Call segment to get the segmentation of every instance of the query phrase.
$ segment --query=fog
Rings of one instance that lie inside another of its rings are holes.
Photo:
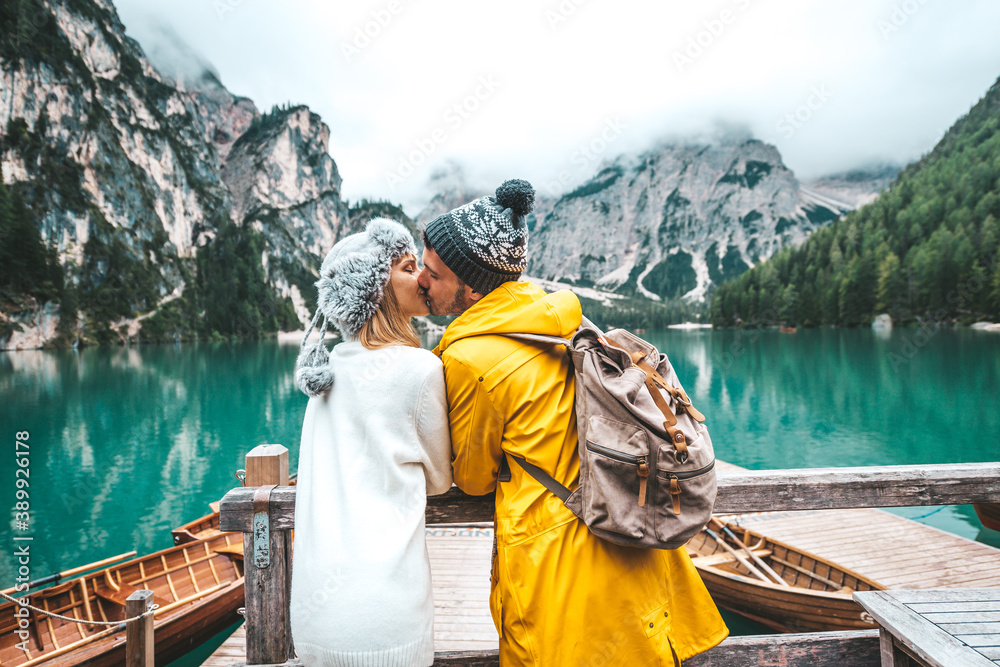
[[[961,2],[857,0],[811,4],[786,0],[727,0],[699,3],[588,0],[477,2],[454,0],[387,0],[351,3],[298,0],[280,3],[257,0],[178,0],[154,5],[143,0],[120,0],[115,3],[128,30],[158,63],[185,70],[209,62],[232,93],[252,98],[262,111],[287,102],[308,104],[331,127],[331,152],[343,177],[346,198],[389,198],[413,215],[430,195],[428,177],[442,165],[461,164],[473,182],[493,185],[510,176],[568,188],[592,175],[604,159],[645,150],[662,140],[719,140],[753,136],[777,146],[788,166],[804,179],[880,162],[905,164],[931,149],[947,128],[986,92],[1000,73],[1000,4],[984,0]]]

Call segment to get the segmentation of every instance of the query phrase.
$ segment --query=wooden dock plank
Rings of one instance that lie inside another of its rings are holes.
[[[497,649],[499,641],[489,608],[490,576],[493,536],[492,525],[478,525],[451,527],[434,526],[427,529],[426,541],[431,567],[435,614],[435,651],[467,651]],[[246,649],[245,626],[240,626],[202,665],[202,667],[228,667],[238,662],[245,662]]]
[[[962,604],[996,598],[998,591],[985,589],[959,590],[932,590],[867,591],[855,593],[854,597],[878,622],[881,629],[891,634],[890,644],[904,646],[908,652],[918,657],[921,664],[933,667],[994,667],[992,660],[980,651],[980,647],[996,647],[999,634],[952,635],[946,626],[936,625],[923,616],[922,612],[933,611],[936,604]],[[916,610],[913,603],[921,604],[930,609]],[[883,657],[883,664],[888,664]]]
[[[769,512],[739,515],[737,522],[757,532],[853,570],[890,588],[926,588],[949,587],[972,588],[1000,587],[1000,550],[876,509],[820,510]],[[485,524],[430,527],[427,531],[427,547],[431,562],[435,603],[435,647],[437,651],[496,649],[498,642],[488,606],[492,528]],[[962,610],[979,609],[985,613],[1000,612],[1000,602],[966,602]],[[205,662],[210,667],[220,667],[234,662],[227,652],[225,663]],[[952,613],[946,603],[935,608],[938,614]],[[954,619],[956,623],[973,623],[988,619]],[[719,461],[719,471],[738,469]]]
[[[881,510],[872,509],[764,513],[739,516],[735,521],[741,525],[772,538],[839,564],[891,589],[970,588],[1000,587],[1000,550]],[[840,526],[849,525],[849,530],[824,530],[822,526]]]

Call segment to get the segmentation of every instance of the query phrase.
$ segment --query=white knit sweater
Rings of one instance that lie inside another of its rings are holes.
[[[305,665],[408,667],[421,667],[433,664],[433,603],[429,562],[425,542],[425,496],[446,492],[452,484],[451,453],[447,405],[442,363],[427,350],[398,346],[369,351],[356,341],[336,344],[330,356],[335,382],[327,393],[310,399],[305,415],[299,457],[291,599],[291,625],[295,649]]]

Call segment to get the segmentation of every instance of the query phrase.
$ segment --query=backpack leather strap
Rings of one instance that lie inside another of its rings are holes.
[[[687,457],[687,445],[686,440],[682,432],[676,429],[677,419],[659,389],[657,379],[665,386],[662,377],[649,364],[644,361],[646,355],[641,352],[631,352],[610,340],[604,339],[606,345],[625,352],[631,359],[635,367],[643,371],[645,375],[644,383],[654,403],[661,413],[664,419],[663,427],[668,433],[678,453],[683,457]]]
[[[532,477],[557,497],[564,503],[568,499],[572,492],[567,488],[558,482],[543,470],[521,458],[511,455],[505,454],[505,459],[508,455],[513,460]]]
[[[659,408],[665,419],[663,426],[668,433],[676,451],[680,462],[687,459],[687,441],[683,433],[676,428],[677,420],[653,379],[650,366],[642,360],[635,365],[646,374],[644,383],[652,397],[655,404]]]

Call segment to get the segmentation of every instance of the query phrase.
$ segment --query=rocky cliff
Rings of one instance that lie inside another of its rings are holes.
[[[528,272],[540,278],[641,296],[654,300],[682,298],[689,302],[703,302],[714,284],[746,270],[787,244],[799,244],[814,230],[853,209],[857,202],[849,197],[839,198],[832,184],[825,188],[805,188],[782,162],[776,147],[754,140],[714,145],[663,145],[640,156],[622,156],[604,166],[598,174],[541,211],[532,240]]]
[[[210,71],[184,79],[159,73],[136,42],[128,38],[112,4],[106,0],[2,0],[0,22],[4,32],[0,78],[0,165],[5,183],[23,196],[36,218],[44,244],[55,248],[69,294],[58,315],[64,337],[104,342],[136,334],[140,328],[155,330],[155,337],[223,333],[259,333],[304,320],[320,255],[343,233],[348,210],[340,197],[340,175],[328,151],[329,128],[305,107],[280,108],[262,116],[251,101],[231,94]],[[260,270],[273,302],[269,313],[244,315],[241,322],[203,322],[213,313],[196,278],[199,251],[210,246],[221,230],[233,225],[258,238]],[[7,348],[37,342],[39,334],[20,325],[6,341]],[[156,315],[160,309],[176,300],[169,317]]]

